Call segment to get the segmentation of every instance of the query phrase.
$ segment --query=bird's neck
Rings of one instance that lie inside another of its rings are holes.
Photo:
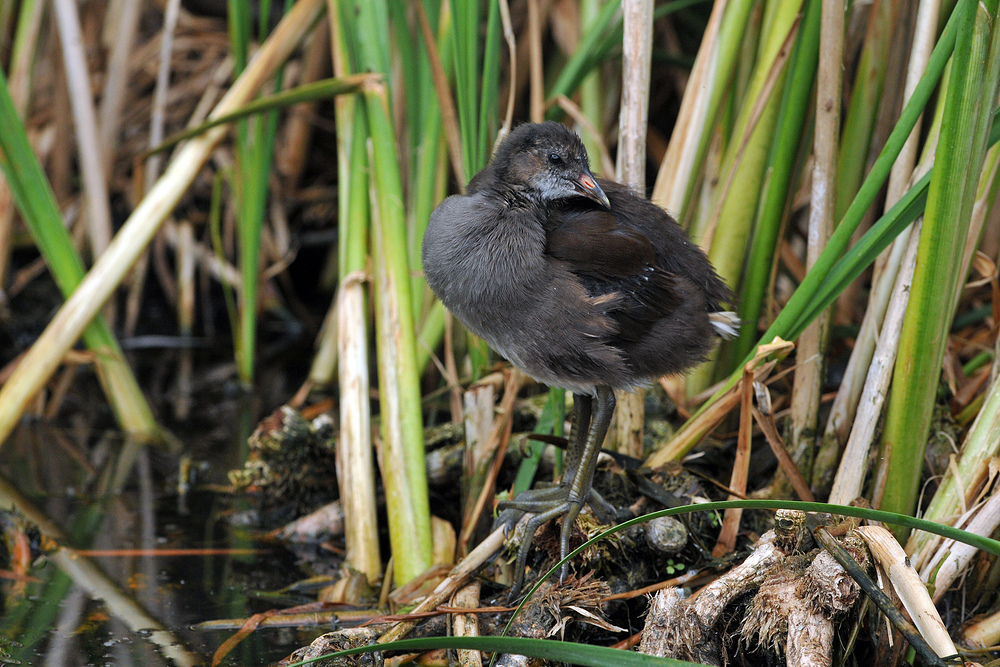
[[[547,215],[549,210],[548,203],[533,195],[533,192],[524,188],[512,188],[505,198],[505,202],[508,208],[512,210],[517,209],[525,209],[533,211],[538,217],[543,218]]]
[[[491,164],[475,176],[470,182],[467,189],[467,194],[472,194],[478,192],[487,192],[498,199],[506,210],[524,209],[534,209],[540,216],[545,216],[551,208],[559,203],[543,198],[541,192],[520,182],[505,171]]]

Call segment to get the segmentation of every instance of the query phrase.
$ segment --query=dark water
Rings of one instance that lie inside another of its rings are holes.
[[[202,307],[198,344],[177,338],[174,309],[160,292],[158,281],[149,280],[136,338],[123,340],[132,366],[157,419],[177,437],[173,448],[133,445],[118,430],[106,397],[88,364],[62,366],[39,401],[33,402],[20,426],[0,447],[0,513],[6,548],[0,547],[0,663],[43,666],[211,664],[212,655],[235,630],[205,632],[191,629],[192,624],[218,619],[242,619],[252,614],[311,601],[263,596],[309,575],[283,547],[261,541],[262,532],[239,527],[229,517],[246,509],[246,501],[219,490],[228,485],[227,471],[240,467],[247,454],[247,438],[260,419],[288,400],[303,383],[316,331],[289,318],[262,317],[255,389],[248,393],[237,379],[223,300]],[[63,299],[45,274],[28,285],[10,305],[10,319],[0,320],[0,369],[29,347]],[[284,657],[325,630],[258,629],[224,659],[223,665],[266,665]],[[44,525],[59,546],[105,553],[72,559],[36,551],[25,583],[6,574],[15,529],[10,525]],[[194,368],[186,414],[181,415],[177,376],[187,354]],[[210,553],[165,554],[166,550],[212,549]],[[15,270],[35,258],[14,253]],[[189,478],[180,472],[186,460],[194,473]],[[329,306],[330,296],[316,293],[315,298]],[[160,625],[166,632],[148,632],[150,625]],[[186,490],[179,489],[180,478],[190,479]]]
[[[34,561],[28,583],[0,578],[3,594],[0,622],[0,665],[161,665],[210,664],[213,653],[235,630],[205,632],[192,629],[193,624],[214,619],[239,618],[297,602],[262,598],[261,592],[277,590],[302,577],[293,557],[281,547],[263,543],[258,532],[236,527],[227,518],[240,509],[240,501],[196,482],[184,497],[177,489],[179,457],[150,448],[132,447],[113,431],[99,437],[84,457],[74,448],[74,435],[64,427],[37,423],[22,426],[3,451],[0,511],[17,505],[31,522],[49,522],[63,534],[57,542],[77,549],[134,551],[69,558],[51,553]],[[285,629],[258,629],[223,660],[222,665],[262,665],[277,661],[321,632],[302,633]],[[230,433],[229,446],[203,445],[198,467],[201,482],[225,480],[225,470],[241,455],[240,434]],[[208,553],[162,555],[166,549],[213,549]],[[168,632],[149,632],[149,617]],[[101,602],[97,597],[114,597],[115,604]],[[94,454],[105,450],[103,463]]]

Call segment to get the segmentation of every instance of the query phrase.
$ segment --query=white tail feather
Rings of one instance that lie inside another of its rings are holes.
[[[741,324],[741,321],[733,311],[720,311],[709,313],[709,320],[720,336],[724,338],[735,338],[738,334],[738,328]]]

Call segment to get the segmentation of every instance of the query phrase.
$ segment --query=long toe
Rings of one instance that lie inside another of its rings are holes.
[[[502,525],[507,527],[508,532],[512,530],[519,520],[527,513],[537,514],[546,512],[565,503],[567,499],[567,492],[564,488],[558,486],[544,489],[529,489],[517,495],[513,500],[503,501],[498,504],[499,513],[493,524],[493,531]]]
[[[570,511],[572,505],[566,501],[555,505],[546,511],[531,516],[526,523],[516,559],[514,573],[515,578],[508,596],[509,601],[515,599],[520,593],[524,580],[528,557],[532,546],[534,535],[538,528],[547,522]]]
[[[500,502],[498,506],[501,511],[513,509],[526,513],[538,513],[545,512],[568,501],[568,489],[561,486],[554,487],[527,490],[519,494],[512,500]]]
[[[570,551],[570,539],[576,519],[582,509],[582,505],[578,502],[570,501],[569,506],[563,518],[560,540],[560,560],[564,560]],[[564,562],[560,570],[560,583],[564,583],[568,570],[568,562]]]

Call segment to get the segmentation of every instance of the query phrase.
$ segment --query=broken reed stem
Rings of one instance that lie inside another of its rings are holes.
[[[864,540],[881,570],[887,574],[889,581],[920,634],[937,656],[942,657],[955,655],[957,650],[931,599],[926,587],[915,570],[911,566],[903,549],[888,530],[880,526],[861,526],[856,531]]]
[[[653,0],[623,0],[623,13],[622,99],[619,122],[619,142],[616,170],[617,180],[625,184],[641,195],[645,194],[645,168],[652,44]],[[615,419],[615,446],[618,451],[637,458],[643,458],[644,399],[646,390],[639,389],[634,392],[623,394],[619,397]]]
[[[955,469],[949,468],[925,513],[926,518],[936,521],[950,521],[964,503],[973,501],[990,474],[990,463],[997,454],[1000,447],[1000,382],[994,381],[985,398],[983,406],[972,425],[961,449],[962,454]],[[917,568],[922,568],[929,555],[928,550],[935,538],[923,532],[915,532],[906,544],[906,551]]]
[[[474,383],[463,394],[463,413],[465,434],[462,463],[462,519],[461,534],[458,544],[458,555],[462,558],[467,552],[469,543],[475,530],[482,508],[479,504],[480,498],[483,494],[484,484],[491,452],[489,450],[490,439],[489,434],[499,417],[494,411],[495,389],[492,383]],[[504,400],[509,398],[505,393]],[[491,490],[486,493],[492,496]]]
[[[504,394],[498,409],[499,415],[493,419],[489,434],[473,454],[471,463],[476,467],[467,473],[473,478],[482,478],[481,487],[470,489],[476,496],[476,502],[466,509],[462,530],[459,540],[459,553],[464,554],[487,504],[495,495],[495,482],[508,446],[513,424],[514,407],[517,395],[527,379],[523,373],[516,369],[511,369],[504,385]]]
[[[454,596],[452,602],[455,607],[466,609],[477,609],[480,605],[480,598],[481,582],[473,581],[458,591]],[[452,619],[454,636],[465,637],[479,637],[478,613],[467,613],[465,614],[453,614]],[[464,649],[457,651],[457,660],[460,667],[482,667],[482,659],[480,651]]]
[[[382,576],[382,564],[378,536],[378,525],[373,452],[371,438],[370,397],[366,303],[367,277],[363,271],[355,271],[341,279],[336,304],[338,320],[336,328],[339,348],[340,434],[337,447],[339,479],[345,518],[346,561],[355,569],[365,574],[370,584],[376,581]]]
[[[971,622],[963,627],[959,635],[961,644],[971,649],[988,649],[1000,642],[1000,610],[989,615],[977,617]]]
[[[495,530],[453,568],[446,578],[432,592],[409,613],[415,617],[422,612],[433,610],[454,594],[476,570],[489,560],[504,546],[507,535],[506,527],[502,526]],[[399,622],[377,640],[380,645],[402,639],[417,624],[416,620]]]
[[[813,268],[833,229],[838,165],[843,54],[845,29],[845,0],[827,0],[822,3],[819,59],[817,77],[817,92],[811,203],[806,254],[806,270]],[[825,366],[824,361],[829,311],[825,311],[799,336],[796,367],[791,407],[791,455],[799,470],[804,472],[807,479],[811,478],[815,448],[818,413]]]
[[[936,604],[950,588],[952,583],[965,572],[973,557],[980,551],[976,547],[951,540],[944,540],[932,557],[920,572],[923,582],[933,582],[932,600]],[[994,492],[985,503],[975,511],[971,520],[961,528],[973,534],[988,537],[1000,526],[1000,492]]]
[[[729,486],[732,491],[728,499],[735,500],[746,497],[751,448],[753,421],[752,411],[753,389],[753,371],[748,363],[744,370],[740,390],[740,419],[737,448]],[[733,551],[743,511],[742,508],[732,508],[725,511],[721,530],[716,544],[712,552],[713,558],[719,558]]]
[[[75,343],[103,305],[117,288],[196,177],[201,167],[229,129],[219,126],[190,141],[180,150],[164,174],[128,218],[111,243],[24,357],[18,367],[0,390],[0,443],[6,441],[27,405],[60,364],[63,356]],[[229,112],[247,101],[290,55],[322,10],[322,0],[299,0],[259,50],[252,61],[216,107],[213,116]]]

